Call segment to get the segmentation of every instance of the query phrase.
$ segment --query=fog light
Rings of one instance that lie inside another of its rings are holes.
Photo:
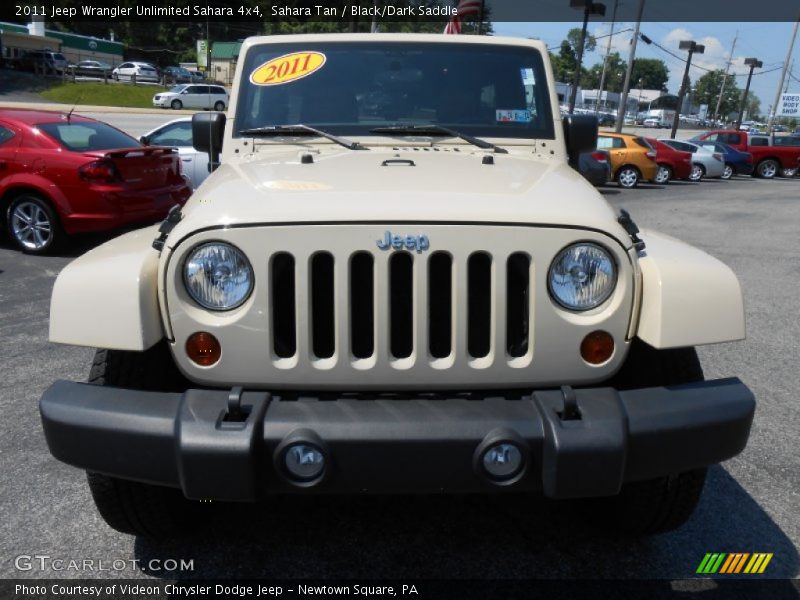
[[[210,366],[216,363],[220,359],[221,353],[221,347],[219,341],[212,334],[205,332],[196,332],[187,339],[185,348],[188,356],[192,361],[201,366]]]
[[[502,442],[489,447],[483,454],[483,466],[487,473],[493,478],[499,480],[504,480],[512,478],[521,470],[522,464],[522,453],[518,446],[512,443]]]
[[[608,333],[604,331],[595,331],[588,334],[581,343],[580,349],[580,353],[584,361],[590,364],[596,365],[601,364],[610,359],[614,351],[614,341],[612,336]]]
[[[310,481],[316,479],[323,473],[325,466],[325,456],[318,448],[310,444],[302,443],[296,443],[287,448],[284,455],[284,464],[290,476],[299,481]]]

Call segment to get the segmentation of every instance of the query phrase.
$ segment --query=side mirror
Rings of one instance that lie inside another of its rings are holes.
[[[140,143],[141,143],[146,146],[150,144],[150,141],[148,137],[149,136],[143,135],[139,138]]]
[[[573,115],[565,115],[562,121],[564,130],[565,140],[569,163],[572,167],[577,167],[580,154],[586,152],[595,150],[597,145],[598,124],[597,117],[590,115]]]
[[[192,136],[194,149],[200,152],[208,153],[210,158],[210,170],[213,170],[219,164],[219,155],[222,149],[226,117],[224,113],[216,112],[195,113],[192,118]]]

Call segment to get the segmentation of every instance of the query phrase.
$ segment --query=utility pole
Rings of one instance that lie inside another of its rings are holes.
[[[601,16],[605,16],[605,5],[591,0],[570,0],[570,6],[573,8],[583,8],[584,12],[584,17],[577,52],[576,65],[570,97],[569,108],[569,114],[573,114],[576,102],[577,94],[577,90],[580,84],[582,59],[584,50],[585,40],[589,17],[593,13]]]
[[[623,91],[618,110],[615,130],[618,134],[621,131],[624,121],[625,114],[629,90],[631,77],[639,35],[645,0],[639,0],[639,5],[637,13],[637,17],[634,35],[631,45],[625,79],[623,87]]]
[[[789,64],[790,62],[794,44],[800,22],[800,15],[795,22],[783,67],[781,77],[777,89],[776,95],[769,115],[767,127],[768,132],[772,131],[773,122],[776,115],[781,98],[781,93]]]
[[[729,70],[732,63],[732,58],[738,37],[738,29],[735,35],[725,70],[722,83],[713,117],[713,119],[715,126],[718,119],[718,116],[722,101],[727,81]]]
[[[603,63],[603,65],[599,87],[598,95],[595,104],[595,114],[599,113],[599,107],[603,92],[605,81],[609,57],[611,49],[614,32],[614,28],[619,0],[614,0],[614,7],[612,13],[611,28],[608,40],[607,48]]]
[[[749,90],[754,69],[763,67],[763,62],[755,58],[746,58],[744,62],[750,67],[749,73],[744,93],[742,99],[739,112],[736,123],[735,129],[738,131],[741,125],[744,111],[746,106]]]
[[[697,53],[700,54],[704,53],[705,48],[704,45],[698,44],[694,41],[681,41],[679,44],[679,49],[684,50],[688,50],[688,55],[685,69],[679,93],[676,112],[674,118],[670,138],[674,139],[678,128],[683,101],[689,81],[689,71],[693,54]]]
[[[786,84],[784,90],[784,94],[788,93],[788,90],[790,85],[790,81],[793,76],[793,74],[794,60],[793,60],[790,66],[788,74],[789,76],[786,80]]]

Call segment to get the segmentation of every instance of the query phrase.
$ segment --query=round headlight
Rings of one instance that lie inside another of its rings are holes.
[[[551,294],[558,304],[572,311],[584,311],[597,307],[610,297],[615,287],[617,276],[615,263],[609,252],[597,245],[589,243],[579,243],[567,247],[557,255],[550,267],[548,280]]]
[[[249,296],[252,291],[254,283],[253,272],[249,262],[243,253],[233,246],[225,243],[215,242],[198,246],[190,254],[184,263],[183,276],[186,289],[193,300],[203,307],[212,310],[229,310],[240,306]]]

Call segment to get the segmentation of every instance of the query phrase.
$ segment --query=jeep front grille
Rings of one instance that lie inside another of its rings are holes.
[[[623,358],[633,301],[633,275],[628,255],[618,243],[599,232],[565,228],[501,225],[418,224],[301,224],[225,228],[199,232],[175,248],[166,272],[168,323],[174,342],[174,354],[184,373],[197,383],[218,386],[238,385],[281,390],[442,390],[504,388],[600,381],[618,368]],[[576,315],[557,307],[549,297],[546,280],[549,264],[563,247],[580,239],[602,244],[613,252],[620,269],[618,289],[601,310]],[[255,287],[245,304],[231,311],[211,313],[197,306],[186,293],[180,269],[186,255],[196,244],[216,240],[232,243],[248,256],[255,274]],[[223,347],[220,361],[210,369],[196,366],[181,351],[190,335],[198,331],[211,331]],[[596,328],[612,333],[620,351],[607,364],[592,367],[581,360],[579,350],[582,339]],[[429,237],[429,249],[379,249],[386,231]]]
[[[501,347],[509,359],[525,356],[529,345],[530,258],[526,253],[516,252],[500,261],[486,251],[475,251],[459,263],[448,253],[439,251],[428,255],[415,255],[408,252],[395,252],[376,261],[372,253],[361,251],[336,259],[331,253],[320,251],[300,260],[285,252],[276,253],[270,260],[272,347],[277,359],[291,358],[297,353],[307,353],[311,360],[332,358],[336,352],[344,350],[356,361],[375,357],[377,347],[387,347],[389,360],[408,359],[413,355],[431,360],[449,358],[454,351],[454,302],[467,309],[462,342],[470,359],[482,359]],[[307,264],[307,271],[298,276],[298,264]],[[376,285],[384,285],[388,293],[379,295]],[[385,300],[376,307],[376,297]],[[344,265],[337,271],[336,260]],[[343,325],[337,332],[337,321]]]

